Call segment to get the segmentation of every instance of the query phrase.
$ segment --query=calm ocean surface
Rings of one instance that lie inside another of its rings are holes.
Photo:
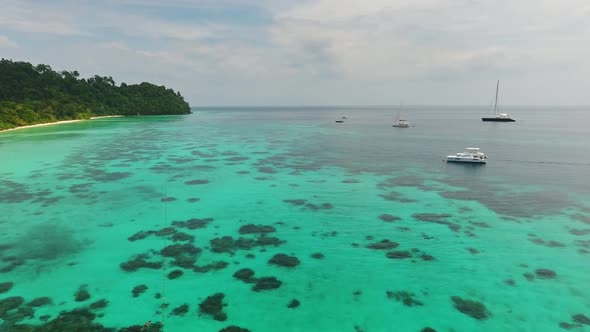
[[[0,133],[0,331],[15,331],[18,324],[40,325],[54,320],[61,312],[83,307],[97,315],[93,322],[115,329],[152,322],[164,322],[163,331],[218,331],[233,324],[253,331],[420,331],[427,326],[439,331],[590,331],[590,108],[504,108],[518,121],[514,123],[483,123],[480,116],[489,114],[484,107],[405,107],[402,113],[415,127],[391,128],[396,108],[308,108],[197,108],[190,116],[111,118]],[[480,147],[489,157],[487,166],[444,164],[444,156],[471,146]],[[344,124],[335,124],[334,119],[347,116]]]

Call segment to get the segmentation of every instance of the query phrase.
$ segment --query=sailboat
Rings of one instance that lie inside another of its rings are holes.
[[[410,123],[406,120],[400,118],[400,117],[402,105],[400,102],[400,109],[397,114],[395,118],[394,123],[391,127],[406,128],[410,127]]]
[[[508,114],[504,113],[498,113],[498,97],[499,83],[499,79],[497,82],[495,98],[494,109],[494,117],[483,117],[481,121],[499,122],[515,122],[515,120],[511,118]]]

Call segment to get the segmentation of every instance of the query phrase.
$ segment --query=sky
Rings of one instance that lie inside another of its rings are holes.
[[[500,102],[504,105],[590,105],[590,0],[259,0],[20,0],[16,1],[0,0],[0,58],[48,64],[55,70],[78,70],[82,77],[112,76],[116,82],[137,83],[146,81],[178,90],[192,106],[317,105],[398,105],[402,99],[406,105],[488,105],[494,96],[496,80],[500,80]]]

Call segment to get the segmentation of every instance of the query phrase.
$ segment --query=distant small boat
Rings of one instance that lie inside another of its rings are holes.
[[[336,123],[344,123],[344,120],[335,120]]]
[[[494,108],[494,112],[495,116],[493,117],[484,117],[483,116],[482,121],[489,122],[515,122],[515,120],[511,118],[510,117],[507,113],[498,113],[498,95],[499,85],[499,81],[498,79],[497,83],[495,99]]]
[[[392,127],[405,128],[407,128],[411,126],[409,122],[409,121],[400,118],[400,117],[402,106],[401,102],[400,104],[400,109],[397,114],[394,120],[394,125],[393,123]]]
[[[466,151],[447,156],[445,161],[449,162],[474,163],[477,164],[486,164],[487,157],[484,153],[480,151],[480,148],[465,148]]]

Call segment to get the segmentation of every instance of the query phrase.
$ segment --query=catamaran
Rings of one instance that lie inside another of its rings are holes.
[[[403,128],[407,128],[411,126],[409,122],[409,121],[400,118],[402,104],[400,104],[400,109],[397,114],[395,118],[394,123],[392,126],[393,127]]]
[[[496,122],[515,122],[515,120],[511,118],[510,117],[507,113],[499,113],[498,108],[498,97],[499,83],[499,79],[497,82],[495,98],[494,109],[494,117],[484,117],[483,116],[482,121]]]
[[[487,157],[484,153],[480,151],[480,148],[465,148],[466,151],[447,156],[446,159],[447,162],[460,162],[465,163],[486,164]]]

